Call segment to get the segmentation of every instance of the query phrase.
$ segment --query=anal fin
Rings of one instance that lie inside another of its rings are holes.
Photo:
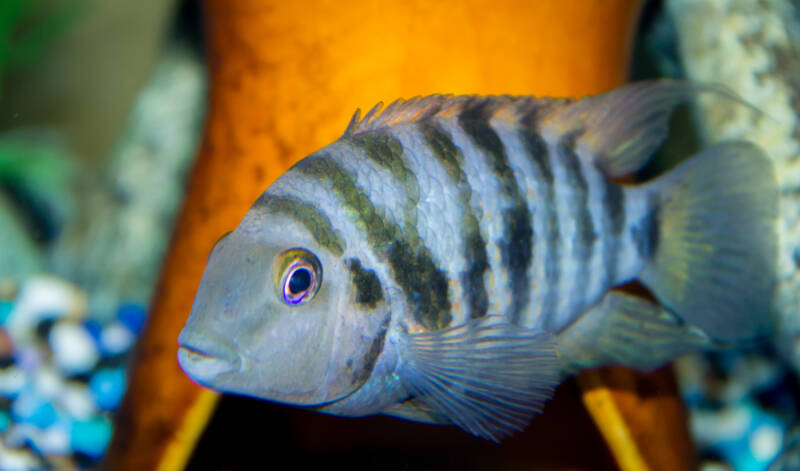
[[[402,382],[408,391],[436,413],[474,435],[497,442],[506,436],[523,429],[534,415],[542,410],[544,402],[550,398],[557,383],[559,366],[554,337],[548,333],[512,325],[503,316],[489,315],[462,325],[439,331],[407,335],[407,354],[398,372]]]
[[[577,321],[558,336],[558,348],[561,355],[562,369],[566,375],[574,374],[583,369],[607,365],[621,365],[644,371],[655,369],[683,354],[715,346],[713,342],[700,330],[685,323],[660,305],[636,295],[620,291],[610,291],[600,302],[589,310]]]

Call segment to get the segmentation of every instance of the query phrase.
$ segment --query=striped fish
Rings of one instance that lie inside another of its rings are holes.
[[[672,109],[704,89],[674,82],[643,82],[580,100],[500,96],[432,96],[396,102],[381,112],[380,104],[362,119],[357,113],[342,138],[294,165],[260,196],[236,230],[221,239],[213,249],[190,316],[180,337],[179,364],[200,385],[350,416],[384,413],[422,422],[455,424],[475,435],[496,441],[525,427],[563,377],[593,365],[620,364],[648,370],[690,350],[751,340],[771,329],[769,306],[776,255],[777,194],[772,166],[755,145],[743,141],[718,143],[655,180],[641,185],[622,185],[619,179],[641,169],[665,137]],[[619,287],[637,279],[653,296],[639,296]]]

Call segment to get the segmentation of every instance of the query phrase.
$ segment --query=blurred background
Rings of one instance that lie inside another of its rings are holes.
[[[167,243],[202,127],[205,104],[205,77],[198,3],[177,1],[1,0],[0,5],[0,435],[0,469],[85,468],[97,463],[107,447],[112,431],[111,413],[118,407],[126,385],[125,368],[129,350],[141,330]]]
[[[90,0],[0,0],[0,470],[87,469],[100,464],[113,433],[113,418],[125,391],[130,353],[143,326],[203,128],[207,97],[201,3],[189,0],[94,1]],[[768,152],[792,160],[798,157],[797,109],[800,102],[800,25],[797,0],[652,0],[644,3],[636,38],[631,79],[667,77],[707,80],[729,78],[743,97],[790,127],[783,136],[775,123],[766,130],[753,129],[753,122],[708,101],[700,113],[679,112],[673,138],[646,172],[653,173],[688,154],[710,135],[757,134]],[[680,389],[690,412],[690,427],[700,465],[703,470],[764,470],[800,440],[792,424],[797,423],[798,385],[793,362],[799,319],[785,319],[777,342],[743,351],[690,356],[675,363]],[[193,469],[246,469],[233,456],[251,453],[266,441],[285,440],[285,454],[315,453],[316,458],[303,463],[324,464],[325,457],[344,453],[342,441],[313,434],[333,418],[298,412],[307,428],[295,428],[279,406],[225,398],[189,467]],[[392,419],[376,418],[344,425],[354,434],[361,425],[384,435],[382,444],[412,425]],[[608,461],[608,454],[594,430],[561,430],[555,434],[565,441],[576,440]],[[431,467],[502,466],[499,462],[466,463],[454,453],[426,463]],[[445,443],[461,443],[458,430],[409,428],[410,433],[445,435]],[[284,433],[319,445],[311,450],[292,445]],[[232,437],[226,432],[250,421],[250,434]],[[558,399],[554,408],[578,408],[580,404]],[[493,445],[469,442],[495,456]],[[523,454],[522,444],[511,442],[511,453]],[[382,452],[362,456],[367,464]],[[563,387],[578,396],[575,384]],[[401,460],[399,470],[412,466]]]

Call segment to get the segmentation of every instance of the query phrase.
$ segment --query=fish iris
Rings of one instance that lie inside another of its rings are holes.
[[[297,248],[288,250],[279,256],[278,260],[281,276],[279,290],[285,303],[291,306],[307,303],[314,297],[320,286],[322,279],[322,270],[318,259],[309,251]]]

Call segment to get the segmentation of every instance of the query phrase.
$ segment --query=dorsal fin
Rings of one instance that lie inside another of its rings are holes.
[[[585,97],[546,115],[540,122],[542,129],[557,136],[573,135],[580,155],[590,155],[606,174],[613,177],[621,177],[640,170],[655,152],[667,136],[670,116],[677,106],[690,101],[701,93],[708,92],[716,93],[752,109],[757,109],[723,86],[715,84],[692,83],[674,80],[663,80],[635,82],[598,95]]]
[[[357,110],[344,135],[349,136],[403,123],[411,123],[434,117],[457,117],[464,113],[479,110],[479,116],[485,119],[505,119],[523,126],[535,126],[557,138],[573,134],[580,155],[590,155],[608,176],[619,177],[638,171],[649,159],[667,135],[669,118],[676,106],[690,100],[702,92],[714,92],[749,107],[754,108],[722,85],[696,84],[672,80],[658,80],[633,83],[604,93],[585,97],[579,100],[525,96],[434,95],[395,101],[383,110],[380,102],[362,118]]]
[[[500,117],[512,120],[519,120],[534,110],[555,104],[566,104],[571,100],[555,98],[538,98],[531,96],[520,96],[498,95],[494,96],[466,95],[441,95],[437,94],[424,97],[415,97],[407,100],[398,99],[383,110],[383,103],[378,103],[362,119],[360,110],[356,111],[347,128],[344,135],[349,136],[399,124],[416,122],[435,117],[456,117],[466,111],[479,106],[485,115],[491,117]]]

